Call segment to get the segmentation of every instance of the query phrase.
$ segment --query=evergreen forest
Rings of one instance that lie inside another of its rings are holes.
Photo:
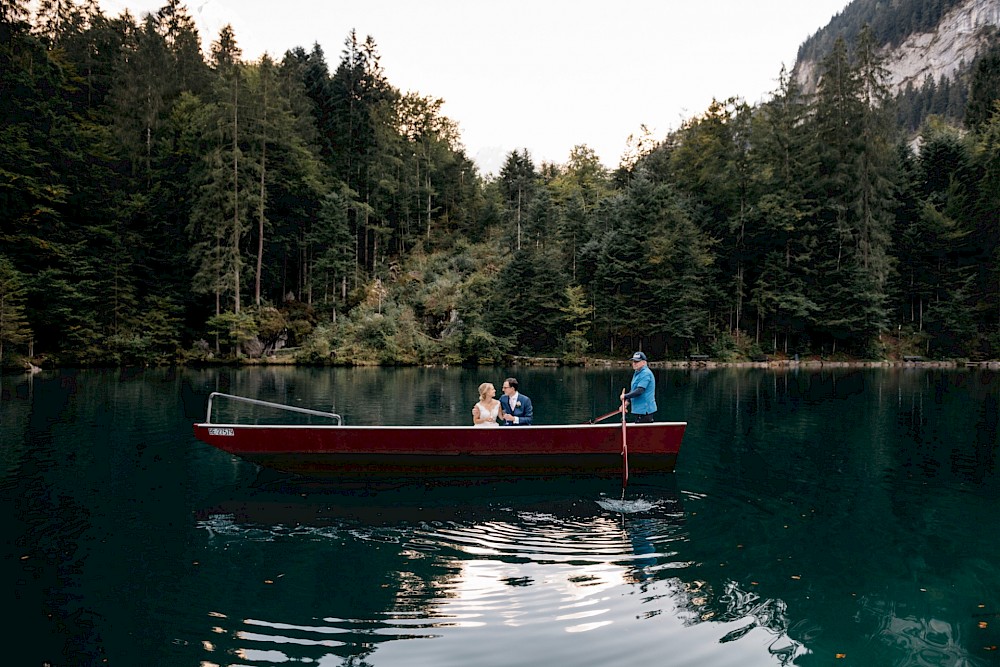
[[[401,92],[386,78],[375,39],[348,33],[341,52],[331,58],[317,45],[247,62],[231,27],[224,28],[205,50],[188,9],[177,0],[148,15],[107,17],[93,0],[40,0],[31,15],[25,0],[0,0],[0,358],[7,366],[193,363],[274,358],[313,364],[446,364],[495,362],[518,354],[575,360],[645,350],[653,361],[704,353],[720,360],[799,355],[885,359],[910,355],[981,360],[1000,358],[1000,49],[983,54],[947,114],[902,119],[870,26],[832,42],[822,58],[818,90],[807,96],[783,70],[769,99],[753,106],[738,98],[719,99],[663,138],[637,129],[616,168],[609,170],[583,142],[560,164],[536,163],[527,149],[509,152],[498,175],[482,176],[463,148],[456,121],[443,115],[439,97]]]

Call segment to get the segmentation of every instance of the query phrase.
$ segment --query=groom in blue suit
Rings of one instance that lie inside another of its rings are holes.
[[[502,387],[503,395],[500,399],[503,421],[500,426],[511,425],[530,425],[532,422],[533,410],[530,398],[518,392],[518,383],[516,379],[511,377],[504,380]]]

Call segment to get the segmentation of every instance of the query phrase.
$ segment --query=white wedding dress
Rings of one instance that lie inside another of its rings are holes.
[[[480,411],[480,419],[488,418],[493,421],[489,421],[480,423],[475,423],[474,426],[479,427],[488,427],[499,426],[499,423],[496,421],[500,410],[500,402],[496,401],[495,405],[493,410],[487,410],[481,401],[476,404]]]

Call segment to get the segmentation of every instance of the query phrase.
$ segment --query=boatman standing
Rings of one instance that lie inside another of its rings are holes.
[[[633,370],[630,392],[622,391],[621,400],[625,402],[625,408],[636,416],[635,423],[650,423],[654,421],[653,414],[657,409],[655,398],[655,378],[648,366],[646,354],[638,350],[630,358]]]

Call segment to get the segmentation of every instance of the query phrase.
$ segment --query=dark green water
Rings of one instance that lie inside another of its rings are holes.
[[[503,369],[280,369],[64,373],[0,378],[0,504],[6,620],[0,622],[5,665],[227,665],[577,665],[1000,665],[1000,536],[997,529],[998,376],[986,371],[899,369],[657,371],[660,418],[690,422],[675,475],[633,478],[623,499],[619,480],[516,480],[465,486],[415,484],[341,489],[264,472],[194,440],[190,423],[202,420],[206,395],[214,390],[339,412],[352,424],[467,423],[479,381],[502,381]],[[540,423],[581,422],[614,408],[628,370],[533,369],[516,372]]]

